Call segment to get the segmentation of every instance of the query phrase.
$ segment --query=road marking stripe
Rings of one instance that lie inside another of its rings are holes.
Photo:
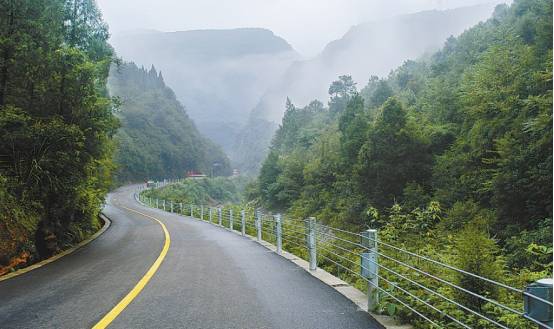
[[[103,329],[107,327],[138,295],[150,280],[156,272],[164,259],[169,249],[170,243],[170,236],[166,227],[159,219],[135,210],[124,206],[119,206],[127,210],[141,215],[154,220],[162,227],[165,237],[164,245],[160,254],[156,260],[147,272],[129,293],[109,312],[92,328],[94,329]]]

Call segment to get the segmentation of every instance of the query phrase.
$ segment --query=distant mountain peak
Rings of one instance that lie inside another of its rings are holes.
[[[490,17],[496,3],[443,10],[431,10],[387,18],[377,21],[369,21],[351,27],[342,38],[329,43],[319,55],[312,59],[293,62],[281,79],[271,86],[252,110],[250,120],[240,133],[230,156],[241,168],[254,171],[258,169],[259,159],[263,159],[273,133],[271,127],[275,128],[280,123],[285,110],[285,102],[288,96],[296,106],[302,107],[315,99],[322,101],[328,100],[329,85],[341,75],[351,75],[360,86],[365,85],[370,77],[374,75],[383,77],[407,60],[413,60],[439,49],[450,36],[459,34],[477,23]],[[249,140],[258,142],[254,146]]]
[[[212,58],[219,56],[234,56],[288,52],[296,52],[290,44],[284,39],[276,35],[270,30],[263,28],[249,28],[217,29],[202,29],[167,32],[163,32],[151,30],[139,30],[131,32],[119,34],[114,34],[112,38],[112,43],[119,52],[122,52],[125,58],[129,58],[134,60],[133,56],[139,55],[130,53],[126,50],[131,46],[129,43],[133,43],[132,47],[141,47],[135,42],[139,41],[145,47],[149,47],[153,46],[165,48],[169,47],[174,50],[184,50],[188,53],[200,54]],[[144,49],[144,51],[152,50],[154,49]]]
[[[313,99],[326,99],[329,84],[340,75],[350,75],[359,83],[364,83],[371,75],[385,76],[394,68],[402,64],[405,60],[416,59],[424,54],[438,50],[450,36],[460,34],[466,29],[490,17],[498,1],[487,4],[441,10],[429,10],[386,18],[382,20],[365,22],[351,27],[342,38],[330,42],[319,55],[312,59],[295,62],[286,72],[282,80],[275,83],[265,94],[253,110],[253,116],[275,122],[280,122],[284,109],[285,97],[289,97],[298,105],[306,105]]]
[[[224,147],[234,138],[233,132],[247,120],[251,109],[257,102],[273,81],[279,79],[291,62],[300,58],[299,54],[293,49],[289,43],[268,29],[247,27],[231,29],[208,29],[170,32],[149,31],[124,35],[115,34],[111,41],[119,56],[148,68],[154,64],[157,71],[163,71],[163,79],[175,92],[178,98],[185,106],[192,119],[194,119],[200,131]]]

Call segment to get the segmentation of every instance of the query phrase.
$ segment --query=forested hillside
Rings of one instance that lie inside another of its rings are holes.
[[[282,124],[273,139],[270,153],[264,161],[253,196],[266,208],[285,212],[290,216],[300,218],[315,216],[323,222],[357,231],[370,227],[380,229],[383,239],[487,277],[520,286],[534,279],[551,276],[552,268],[552,2],[545,0],[516,0],[510,7],[503,5],[497,7],[492,18],[470,29],[457,38],[450,38],[439,52],[427,59],[406,62],[384,79],[371,77],[368,84],[359,90],[349,76],[342,76],[330,86],[328,106],[316,101],[301,109],[288,102]],[[490,287],[473,287],[471,281],[458,282],[470,290],[494,294]]]
[[[356,83],[366,82],[370,75],[384,76],[408,59],[415,59],[425,54],[437,51],[449,36],[461,34],[464,30],[489,17],[494,9],[493,2],[485,5],[472,6],[446,10],[431,10],[366,22],[353,26],[340,39],[330,42],[316,58],[294,62],[280,78],[276,79],[266,91],[252,110],[249,121],[237,136],[234,146],[229,154],[232,160],[242,171],[257,174],[261,164],[267,153],[271,138],[284,114],[285,99],[289,97],[295,104],[307,105],[312,99],[325,99],[328,85],[339,75],[350,74]]]
[[[228,150],[238,130],[246,121],[249,113],[272,82],[280,77],[293,60],[298,60],[299,56],[286,41],[267,29],[257,28],[239,28],[237,29],[210,29],[172,32],[142,31],[115,34],[111,41],[120,56],[135,63],[149,67],[153,64],[163,72],[167,83],[174,91],[178,99],[187,109],[189,115],[201,133]]]
[[[121,103],[117,116],[121,119],[121,127],[115,136],[118,146],[115,159],[117,165],[116,178],[119,183],[143,181],[150,178],[158,179],[183,177],[187,171],[192,170],[209,173],[215,170],[215,175],[230,175],[230,162],[220,148],[200,134],[171,89],[166,86],[161,72],[158,73],[153,66],[149,71],[139,67],[132,63],[125,63],[112,68],[109,81],[109,90],[111,95],[117,97]]]
[[[20,0],[0,2],[0,275],[11,269],[50,255],[80,240],[99,226],[97,216],[110,183],[112,145],[111,138],[118,126],[116,118],[112,115],[111,106],[105,87],[113,52],[107,43],[108,31],[93,1],[81,0]]]
[[[283,100],[288,96],[293,102],[305,105],[313,99],[325,99],[327,87],[338,75],[348,73],[356,82],[367,81],[368,76],[373,75],[384,76],[408,59],[415,59],[425,54],[439,50],[447,37],[459,35],[466,29],[488,18],[492,13],[495,6],[491,3],[484,5],[471,6],[445,10],[431,10],[365,22],[351,27],[340,39],[329,42],[317,57],[310,59],[296,62],[288,68],[285,74],[268,89],[253,110],[254,117],[279,122],[283,114]]]

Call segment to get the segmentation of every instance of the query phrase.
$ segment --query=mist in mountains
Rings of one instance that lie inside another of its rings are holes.
[[[139,29],[151,29],[161,31],[183,31],[205,29],[232,29],[246,27],[259,27],[272,31],[289,42],[293,48],[308,58],[316,56],[332,40],[339,39],[354,25],[371,21],[378,21],[397,16],[435,9],[444,10],[486,3],[496,0],[339,0],[274,0],[270,1],[250,0],[205,0],[201,1],[183,0],[158,0],[154,2],[147,0],[96,0],[102,9],[103,15],[109,24],[111,33],[118,35],[125,31],[131,31]]]
[[[365,85],[372,74],[384,77],[393,69],[409,59],[415,59],[438,50],[449,37],[458,35],[468,28],[490,17],[496,4],[487,4],[441,11],[435,10],[400,16],[384,20],[364,23],[353,27],[340,39],[329,43],[321,54],[314,59],[294,62],[284,75],[269,88],[252,111],[249,122],[238,135],[230,155],[233,162],[245,171],[255,173],[267,152],[267,148],[285,110],[285,101],[288,96],[296,106],[303,106],[315,99],[327,101],[329,85],[340,75],[351,75],[360,87]]]
[[[167,84],[174,90],[179,100],[185,107],[189,116],[194,120],[199,130],[205,135],[228,150],[237,132],[245,123],[250,111],[257,103],[272,82],[278,80],[293,61],[300,57],[285,40],[275,35],[269,30],[253,28],[227,30],[200,30],[170,33],[144,30],[114,36],[111,41],[119,55],[138,64],[147,67],[153,65],[161,71]]]
[[[171,89],[165,83],[162,75],[153,68],[148,69],[140,68],[133,63],[122,63],[111,68],[108,89],[111,95],[119,98],[122,104],[116,113],[121,125],[115,137],[118,147],[114,158],[118,166],[115,176],[118,183],[135,182],[151,178],[158,179],[182,177],[185,172],[192,170],[221,175],[229,175],[231,171],[229,160],[220,147],[200,134]]]
[[[280,122],[284,109],[285,98],[289,97],[295,104],[304,106],[314,99],[327,100],[329,84],[340,75],[351,75],[356,82],[361,85],[365,84],[371,75],[383,77],[406,60],[414,59],[437,50],[442,46],[448,37],[458,35],[468,28],[490,17],[496,4],[487,4],[441,11],[435,10],[400,16],[380,21],[369,22],[354,26],[340,39],[330,42],[319,56],[310,60],[295,62],[281,79],[266,92],[254,110],[255,117],[275,122]]]
[[[415,59],[440,48],[449,36],[458,35],[466,29],[489,17],[495,5],[489,4],[445,10],[433,10],[374,20],[353,26],[340,39],[330,42],[319,55],[310,59],[302,58],[285,39],[264,28],[213,29],[178,32],[162,32],[151,30],[139,30],[123,33],[117,33],[110,39],[119,56],[146,67],[153,65],[162,73],[165,81],[174,91],[200,132],[221,146],[229,155],[235,165],[244,171],[254,173],[263,159],[272,136],[279,124],[284,110],[285,101],[288,96],[295,105],[302,106],[315,99],[326,102],[329,84],[341,74],[352,75],[358,85],[364,85],[371,75],[383,76],[406,60]]]

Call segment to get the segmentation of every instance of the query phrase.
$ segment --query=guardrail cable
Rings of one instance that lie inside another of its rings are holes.
[[[215,207],[178,204],[160,200],[156,206],[155,198],[145,202],[153,207],[187,215],[191,213],[194,217],[209,222],[211,213],[211,224],[218,224],[220,219],[223,227],[241,232],[243,224],[246,234],[255,235],[259,231],[263,240],[272,243],[277,243],[279,231],[283,249],[301,257],[318,257],[321,261],[321,266],[337,266],[336,270],[339,276],[342,269],[347,280],[363,282],[404,307],[432,326],[442,328],[442,320],[468,329],[472,328],[467,319],[459,319],[464,314],[471,315],[474,321],[504,329],[509,328],[504,317],[512,314],[544,328],[552,328],[528,316],[524,312],[482,293],[477,293],[453,282],[451,274],[447,271],[485,283],[498,288],[505,289],[507,293],[524,296],[552,307],[552,302],[501,282],[464,270],[422,254],[400,247],[371,235],[354,232],[318,223],[308,225],[308,220],[280,217],[280,230],[275,216],[260,211],[242,210],[237,207]],[[493,316],[491,311],[476,310],[472,305],[467,305],[444,293],[443,289],[467,295],[496,307]],[[315,245],[309,246],[310,234],[315,234]],[[310,256],[312,246],[318,250],[317,256]],[[383,287],[376,283],[377,279],[384,282]],[[386,273],[378,273],[377,269],[382,269]],[[398,278],[401,283],[395,282],[393,278]],[[432,282],[437,282],[440,286],[434,286]],[[442,304],[433,303],[440,300]],[[390,291],[384,287],[390,287]]]

